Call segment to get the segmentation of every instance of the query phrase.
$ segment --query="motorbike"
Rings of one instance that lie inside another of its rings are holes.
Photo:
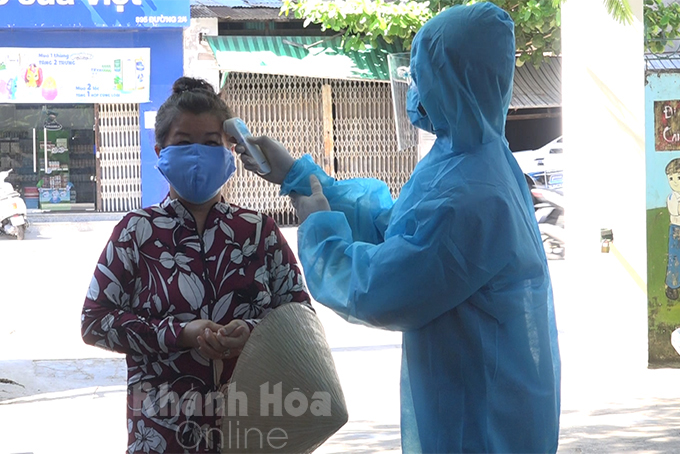
[[[564,259],[565,253],[564,206],[563,201],[564,197],[562,189],[540,187],[534,186],[531,190],[532,198],[534,201],[535,214],[538,224],[546,254],[549,259]]]
[[[23,240],[28,227],[27,210],[25,203],[13,186],[5,180],[12,171],[12,169],[0,172],[0,234],[14,236],[19,240]]]

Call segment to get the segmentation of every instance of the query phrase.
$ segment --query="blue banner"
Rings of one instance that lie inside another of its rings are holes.
[[[138,28],[161,27],[188,27],[190,18],[190,0],[0,0],[0,28]]]

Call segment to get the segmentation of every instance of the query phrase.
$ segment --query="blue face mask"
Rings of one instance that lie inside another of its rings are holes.
[[[434,134],[434,127],[427,114],[420,102],[417,86],[412,82],[408,88],[406,106],[407,113],[411,122],[414,126],[423,130]]]
[[[232,152],[222,146],[209,146],[195,143],[187,145],[172,145],[161,150],[157,164],[158,169],[179,196],[183,199],[193,204],[201,204],[207,202],[218,194],[221,188],[236,170],[235,161]]]

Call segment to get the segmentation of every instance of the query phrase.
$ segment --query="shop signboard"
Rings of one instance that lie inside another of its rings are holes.
[[[675,151],[680,150],[680,112],[677,111],[680,106],[680,100],[666,100],[662,101],[654,101],[654,125],[655,151]]]
[[[90,103],[142,103],[149,102],[150,48],[66,48],[62,49],[50,48],[0,48],[0,103]]]
[[[126,28],[174,27],[188,27],[190,18],[190,0],[0,0],[0,27],[25,28],[105,28],[109,27]]]

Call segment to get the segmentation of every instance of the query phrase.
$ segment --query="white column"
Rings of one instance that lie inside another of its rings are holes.
[[[621,312],[630,309],[636,313],[632,328],[635,332],[628,358],[637,363],[646,361],[646,237],[644,125],[644,56],[642,0],[629,0],[635,16],[632,24],[624,25],[617,22],[608,14],[601,0],[569,0],[562,4],[563,69],[562,84],[564,148],[566,162],[565,171],[567,255],[569,303],[583,305],[583,324],[591,323],[593,329],[600,323],[603,338],[616,335],[610,324],[615,324]],[[601,228],[612,228],[615,240],[610,254],[602,254],[599,238]],[[623,354],[616,347],[616,339],[602,339],[612,344],[609,350],[613,355]],[[619,336],[633,338],[627,326],[622,326]]]

